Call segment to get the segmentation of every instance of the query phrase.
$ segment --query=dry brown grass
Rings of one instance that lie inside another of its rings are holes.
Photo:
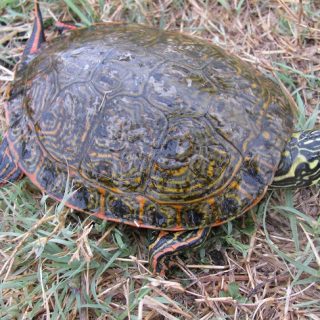
[[[35,245],[27,247],[32,253],[18,253],[30,237],[38,243],[41,239],[46,244],[53,240],[57,243],[65,226],[65,218],[45,218],[57,208],[49,202],[44,218],[29,231],[22,228],[23,220],[17,219],[17,223],[21,228],[21,236],[2,234],[0,250],[3,274],[0,299],[4,312],[0,314],[3,319],[47,319],[51,318],[82,319],[209,319],[320,319],[320,300],[319,221],[320,203],[319,188],[315,187],[295,192],[293,199],[289,193],[278,193],[269,198],[267,207],[261,206],[258,215],[243,222],[246,227],[253,220],[255,225],[247,235],[239,232],[242,226],[241,220],[230,235],[226,230],[217,231],[218,236],[229,237],[229,242],[211,239],[200,253],[203,262],[197,263],[200,254],[192,253],[179,263],[180,267],[167,280],[152,276],[147,269],[145,235],[127,227],[106,225],[92,226],[91,220],[77,221],[78,229],[69,238],[75,245],[72,249],[64,248],[56,254],[68,257],[66,267],[75,270],[69,260],[76,261],[78,256],[86,264],[72,281],[62,286],[66,291],[60,306],[55,302],[60,301],[50,289],[60,281],[57,270],[58,266],[52,263],[50,252],[41,259],[37,256]],[[180,1],[176,0],[148,1],[134,0],[120,1],[107,1],[100,7],[98,1],[89,0],[90,10],[86,11],[80,0],[76,5],[88,18],[93,17],[97,21],[112,21],[119,20],[143,23],[183,32],[211,40],[255,65],[263,71],[278,77],[300,106],[299,115],[305,107],[306,115],[311,115],[320,101],[320,1],[277,0],[269,1]],[[13,66],[23,51],[23,42],[32,26],[31,3],[26,2],[19,8],[9,1],[8,8],[2,8],[2,18],[8,24],[0,26],[1,63],[0,68],[0,90],[3,104],[5,90],[13,75]],[[60,2],[42,2],[42,8],[45,18],[80,21],[79,17],[67,7],[66,3]],[[3,232],[10,230],[10,214],[14,215],[27,203],[15,197],[7,190],[2,193]],[[39,206],[40,194],[22,185],[22,193],[28,193],[28,199],[36,200],[25,213],[44,210],[43,202]],[[93,243],[111,253],[121,252],[111,258],[115,260],[110,268],[98,271],[101,264],[107,264]],[[316,275],[295,263],[307,247],[314,256],[306,266],[318,271]],[[287,219],[279,205],[297,209],[312,219],[308,222],[302,217]],[[13,286],[29,275],[33,282],[24,287]],[[23,269],[24,259],[33,259],[29,269]],[[246,255],[240,253],[239,243],[247,244]],[[50,26],[47,32],[49,39],[57,35]],[[68,299],[75,295],[79,300],[68,305]],[[76,218],[74,213],[66,221],[73,224]],[[14,17],[11,8],[24,14]],[[50,280],[42,284],[44,272]],[[135,248],[131,257],[131,249],[126,248],[130,243]],[[37,235],[37,231],[42,228],[48,232]],[[31,291],[30,287],[39,286],[39,291]],[[295,260],[291,264],[283,253]],[[29,303],[24,304],[21,300],[29,298]],[[55,226],[47,226],[48,222],[53,221]],[[41,249],[47,250],[44,244]]]

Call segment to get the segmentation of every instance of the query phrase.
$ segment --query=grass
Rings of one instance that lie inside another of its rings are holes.
[[[320,216],[320,189],[316,187],[295,191],[272,191],[266,195],[264,202],[243,218],[216,229],[204,247],[196,252],[188,252],[182,259],[178,258],[179,265],[165,279],[151,275],[148,269],[146,248],[148,232],[109,223],[81,215],[52,201],[25,181],[0,189],[0,319],[239,319],[320,319],[320,313]],[[48,39],[57,36],[52,26],[56,19],[72,21],[81,27],[99,21],[127,21],[154,25],[161,28],[177,30],[211,40],[260,68],[264,72],[280,79],[296,103],[298,111],[297,128],[310,128],[319,122],[318,110],[320,99],[319,55],[320,39],[320,10],[313,1],[226,1],[168,0],[163,2],[130,0],[120,1],[41,1]],[[13,69],[21,54],[32,25],[32,2],[7,0],[0,3],[0,90],[3,102],[7,85],[13,78]]]

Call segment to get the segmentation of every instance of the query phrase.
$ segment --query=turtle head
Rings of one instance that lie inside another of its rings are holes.
[[[272,187],[289,187],[293,188],[306,187],[315,184],[320,181],[320,129],[316,130],[311,130],[294,133],[286,146],[285,150],[283,151],[281,160],[272,183]]]

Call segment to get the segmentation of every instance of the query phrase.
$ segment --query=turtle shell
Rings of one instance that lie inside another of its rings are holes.
[[[6,109],[6,115],[9,128],[8,139],[13,157],[32,182],[55,199],[65,199],[67,206],[110,220],[148,228],[174,230],[194,229],[225,222],[245,212],[261,199],[272,180],[280,159],[281,153],[292,132],[293,126],[293,111],[286,98],[273,82],[265,78],[254,68],[206,41],[173,32],[163,31],[141,25],[119,24],[102,24],[74,31],[47,45],[27,64],[19,67]]]

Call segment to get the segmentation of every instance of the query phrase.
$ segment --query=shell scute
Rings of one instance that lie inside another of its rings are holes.
[[[74,192],[67,202],[70,207],[100,216],[110,220],[148,228],[175,230],[193,229],[225,222],[248,210],[261,199],[272,180],[283,149],[293,130],[293,112],[285,97],[276,86],[247,64],[219,48],[204,41],[179,34],[137,25],[105,24],[77,30],[45,47],[37,57],[19,69],[6,110],[6,116],[9,127],[8,140],[13,158],[36,185],[56,199],[63,199],[69,180]]]
[[[99,118],[92,133],[92,138],[80,167],[83,176],[87,177],[101,183],[102,187],[104,183],[110,186],[132,191],[140,191],[144,189],[155,151],[160,147],[160,143],[167,126],[167,121],[165,116],[160,112],[156,110],[152,110],[145,100],[139,98],[123,96],[119,96],[108,101],[99,115]]]

